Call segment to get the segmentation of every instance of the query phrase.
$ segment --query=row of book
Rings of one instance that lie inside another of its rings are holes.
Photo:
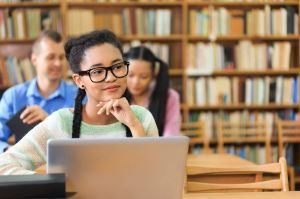
[[[182,59],[180,55],[182,54],[182,50],[181,46],[182,46],[180,42],[164,43],[165,42],[159,43],[147,41],[143,42],[139,40],[133,40],[130,42],[122,42],[123,44],[123,50],[125,53],[128,52],[131,47],[142,46],[148,47],[155,55],[163,61],[168,64],[169,69],[182,68]]]
[[[125,53],[128,52],[131,47],[144,46],[150,49],[155,55],[166,63],[170,63],[170,56],[169,49],[170,49],[168,44],[160,43],[147,42],[143,43],[138,40],[135,40],[129,43],[124,43],[123,45],[123,49]]]
[[[247,145],[241,144],[239,145],[226,145],[225,148],[226,153],[239,156],[244,159],[246,159],[252,162],[259,164],[263,164],[267,163],[266,154],[266,147],[262,145],[257,144],[253,145]],[[272,146],[271,149],[270,158],[271,156],[271,162],[278,162],[278,147],[276,146]]]
[[[126,2],[175,2],[178,1],[176,2],[180,1],[179,2],[183,0],[67,0],[70,2],[91,2],[106,3],[111,3]]]
[[[298,97],[299,95],[299,90],[298,86],[299,78],[293,77],[284,77],[280,76],[276,77],[272,77],[266,76],[267,77],[260,78],[220,77],[213,78],[211,77],[189,78],[187,81],[187,87],[188,99],[187,103],[190,105],[197,105],[201,106],[210,105],[226,105],[235,104],[258,105],[263,105],[272,103],[277,105],[284,104],[297,104],[299,101]]]
[[[226,153],[238,156],[245,159],[257,164],[262,164],[266,163],[266,149],[264,146],[257,144],[252,145],[242,144],[238,144],[236,145],[226,145],[224,146],[225,150]],[[295,154],[295,144],[288,144],[284,146],[283,151],[283,157],[286,157],[287,163],[287,165],[291,165],[289,166],[295,165],[294,152]],[[272,145],[270,151],[271,162],[278,162],[279,155],[278,152],[278,147],[273,145]],[[198,154],[202,153],[202,147],[198,144],[193,150],[193,154]],[[216,148],[213,148],[213,151],[216,152]]]
[[[171,9],[151,9],[147,10],[140,8],[133,9],[129,8],[125,8],[118,11],[118,9],[112,11],[104,10],[97,12],[93,10],[89,9],[72,9],[67,12],[68,17],[67,28],[68,35],[72,36],[81,34],[99,28],[106,28],[111,30],[118,35],[128,35],[137,34],[142,35],[146,34],[153,35],[170,35],[172,27],[171,18]]]
[[[257,2],[261,3],[276,2],[282,2],[280,3],[285,2],[290,2],[290,0],[212,0],[212,2],[238,2],[236,3],[241,2],[246,2],[244,3],[249,2],[247,3],[251,2],[255,2],[253,3]],[[297,0],[294,0],[295,3]]]
[[[0,9],[0,39],[4,40],[9,39],[32,39],[37,37],[41,30],[55,30],[61,32],[61,19],[59,11],[56,9],[48,9],[31,8],[27,9]]]
[[[51,2],[56,0],[0,0],[0,3],[15,3],[30,2]]]
[[[249,123],[257,121],[265,121],[267,125],[267,132],[270,137],[276,138],[277,134],[277,130],[274,126],[275,124],[275,120],[279,118],[281,119],[294,120],[300,120],[300,113],[290,109],[274,111],[273,112],[269,111],[264,112],[258,111],[242,110],[244,111],[218,111],[214,112],[210,111],[201,111],[203,112],[191,111],[189,114],[189,121],[204,121],[205,125],[205,132],[209,139],[210,140],[217,140],[217,121],[222,120],[244,123]]]
[[[267,162],[266,159],[266,149],[264,146],[257,144],[252,145],[242,144],[231,145],[233,144],[229,145],[225,145],[224,147],[225,153],[235,155],[252,162],[258,164],[263,164]],[[271,156],[272,162],[278,162],[277,157],[278,159],[278,147],[274,146],[272,146],[271,151]],[[193,147],[192,153],[196,155],[200,154],[203,152],[203,148],[201,145],[197,145]],[[211,150],[215,153],[217,153],[217,149],[211,146]]]
[[[263,164],[267,163],[266,158],[266,147],[262,145],[258,144],[248,145],[250,144],[238,144],[238,143],[234,145],[225,145],[224,148],[226,153],[238,156],[242,158],[250,161],[257,164]],[[284,146],[283,151],[283,156],[286,157],[287,163],[287,165],[294,165],[294,150],[295,144],[288,144]],[[270,154],[271,162],[278,162],[279,155],[278,152],[278,147],[273,145],[272,145],[270,149]],[[203,152],[203,148],[201,145],[197,145],[193,148],[192,153],[196,155],[200,154]],[[217,149],[211,147],[212,150],[215,154],[217,151]]]
[[[66,1],[73,2],[98,2],[102,3],[106,2],[110,3],[125,2],[163,2],[161,1],[168,2],[180,2],[184,0],[68,0]],[[283,2],[286,0],[214,0],[211,2]],[[0,3],[13,3],[30,2],[57,2],[60,0],[0,0]],[[207,2],[208,1],[204,0],[203,2]]]
[[[0,85],[6,87],[25,82],[25,81],[30,80],[36,76],[36,72],[29,58],[22,59],[18,59],[15,57],[8,57],[5,59],[0,59]]]
[[[229,145],[225,146],[225,149],[226,153],[239,156],[240,157],[255,163],[258,164],[263,164],[267,163],[266,160],[266,147],[262,145],[257,144],[253,145],[246,145],[240,144],[242,145]],[[294,165],[294,144],[288,144],[284,146],[283,151],[283,157],[286,157],[287,165]],[[276,146],[271,146],[270,150],[270,154],[271,162],[278,162],[279,156],[278,147]]]
[[[273,8],[269,5],[265,5],[264,9],[240,10],[242,9],[228,9],[223,7],[215,9],[211,8],[195,9],[190,10],[189,15],[189,30],[190,34],[195,35],[201,35],[206,36],[211,35],[219,36],[242,35],[254,36],[277,35],[285,36],[289,34],[298,34],[298,22],[298,18],[297,7],[293,6],[289,6],[277,8]]]
[[[267,43],[256,43],[246,40],[241,40],[235,45],[229,45],[214,43],[209,43],[199,42],[195,44],[188,44],[188,55],[187,74],[192,75],[210,73],[217,70],[226,70],[230,69],[247,70],[264,70],[268,69],[281,70],[289,70],[289,69],[297,66],[297,58],[298,60],[297,51],[292,46],[291,42],[274,42],[273,44]]]

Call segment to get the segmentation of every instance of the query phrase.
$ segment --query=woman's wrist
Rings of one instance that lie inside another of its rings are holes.
[[[131,123],[127,125],[129,128],[134,138],[135,137],[141,137],[145,136],[145,132],[143,127],[140,121],[136,118],[135,118]]]

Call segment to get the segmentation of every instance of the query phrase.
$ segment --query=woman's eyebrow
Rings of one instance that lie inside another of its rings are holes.
[[[124,60],[119,58],[114,60],[110,63],[112,64],[119,63],[123,61]],[[105,66],[101,63],[98,63],[93,65],[89,68],[101,67]]]
[[[99,63],[95,64],[89,67],[92,68],[99,67],[103,67],[103,64],[102,63]]]
[[[123,61],[124,60],[119,58],[114,60],[111,62],[111,64],[118,63]]]

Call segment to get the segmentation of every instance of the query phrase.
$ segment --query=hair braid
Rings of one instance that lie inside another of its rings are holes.
[[[86,94],[86,91],[83,89],[78,88],[77,95],[75,101],[74,113],[72,129],[72,138],[79,138],[80,136],[80,130],[82,118],[82,107],[83,109],[82,101],[84,98]]]

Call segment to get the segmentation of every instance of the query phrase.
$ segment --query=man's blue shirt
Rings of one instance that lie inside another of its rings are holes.
[[[61,81],[59,87],[46,99],[41,95],[38,89],[37,84],[37,79],[33,79],[22,84],[17,85],[8,89],[3,95],[0,102],[0,153],[8,146],[7,141],[12,134],[8,127],[7,128],[6,122],[15,114],[25,106],[38,105],[45,111],[49,114],[59,109],[69,107],[74,107],[75,100],[77,88],[74,84],[69,84],[62,80]]]

